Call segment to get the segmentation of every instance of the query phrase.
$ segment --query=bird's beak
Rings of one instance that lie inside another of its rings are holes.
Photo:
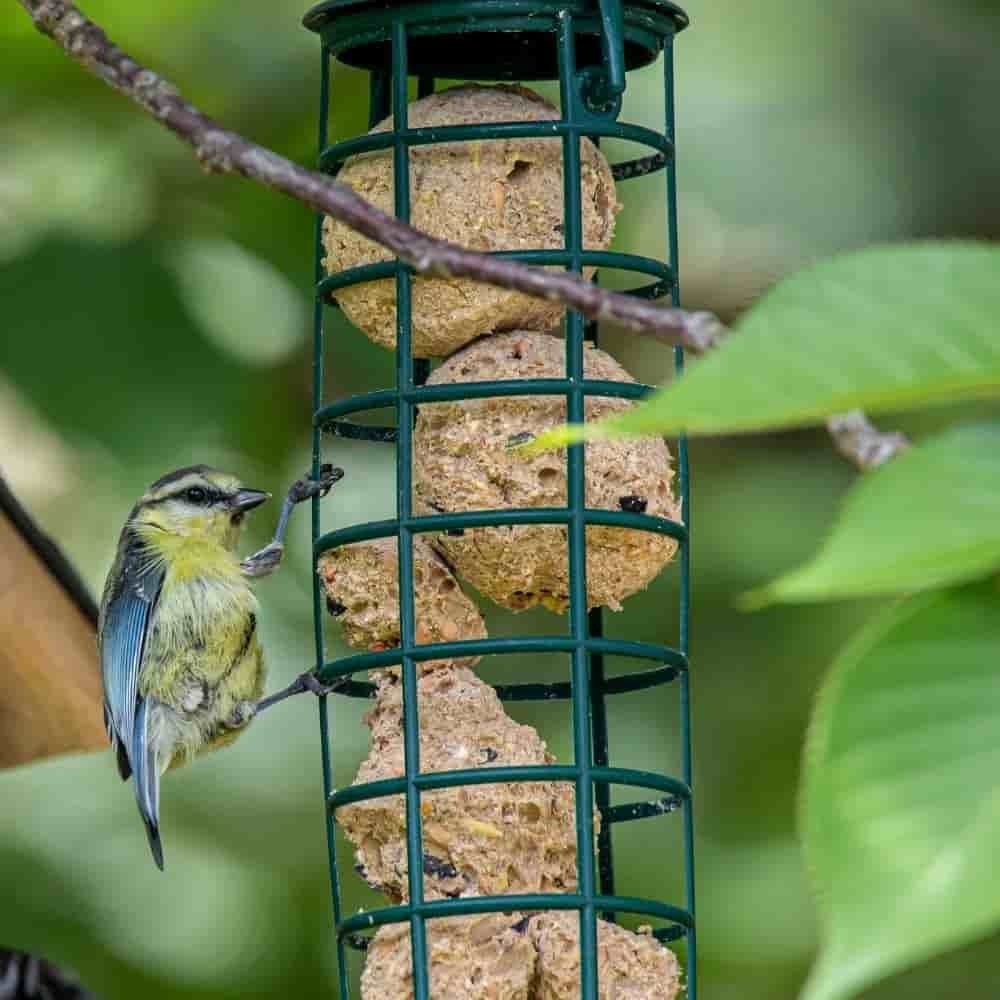
[[[231,506],[234,511],[245,512],[253,509],[264,503],[271,498],[271,494],[264,491],[249,489],[241,489],[231,501]]]

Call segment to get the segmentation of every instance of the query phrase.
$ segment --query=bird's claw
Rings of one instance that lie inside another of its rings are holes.
[[[319,482],[321,487],[320,497],[325,497],[330,491],[334,485],[344,477],[344,470],[331,464],[323,464],[320,468],[320,478]]]
[[[241,564],[242,571],[246,574],[253,577],[266,576],[275,570],[281,563],[284,553],[284,545],[280,542],[272,542],[265,547],[243,560]]]
[[[233,709],[225,724],[226,728],[232,730],[245,728],[253,718],[257,711],[257,706],[255,702],[247,701],[240,701]]]
[[[336,483],[344,476],[344,470],[331,464],[323,464],[320,468],[320,474],[318,479],[313,479],[308,476],[298,480],[290,488],[288,496],[292,503],[297,504],[315,496],[325,497]]]
[[[339,689],[343,684],[343,679],[339,679],[329,686],[321,683],[313,672],[307,671],[295,679],[290,685],[278,692],[265,698],[256,704],[256,710],[258,714],[273,705],[299,694],[309,692],[319,697],[325,696]]]
[[[302,686],[302,690],[310,692],[318,696],[325,696],[336,690],[339,686],[337,682],[330,685],[325,685],[321,683],[313,672],[306,672],[299,676],[298,681]]]

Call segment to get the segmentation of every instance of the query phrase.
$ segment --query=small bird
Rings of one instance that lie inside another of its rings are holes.
[[[236,477],[200,464],[176,470],[155,481],[131,511],[120,537],[116,558],[105,585],[98,626],[104,693],[105,721],[123,781],[133,776],[137,801],[155,863],[163,870],[163,855],[159,827],[159,786],[162,773],[202,753],[231,743],[254,717],[264,688],[265,664],[257,633],[257,601],[247,581],[273,572],[282,561],[284,532],[293,506],[309,497],[326,494],[343,472],[325,465],[319,480],[299,479],[288,492],[273,542],[241,562],[235,552],[245,515],[271,498],[268,492],[245,488]]]

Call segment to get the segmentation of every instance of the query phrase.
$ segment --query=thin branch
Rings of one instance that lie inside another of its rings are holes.
[[[693,312],[657,306],[644,300],[603,289],[570,273],[548,271],[470,251],[426,235],[382,212],[330,178],[304,168],[226,128],[183,99],[174,86],[115,46],[102,29],[68,0],[19,0],[39,31],[53,39],[70,56],[117,91],[129,97],[193,148],[197,157],[208,172],[240,175],[284,193],[316,210],[332,216],[391,251],[420,274],[463,277],[561,302],[593,319],[605,318],[700,354],[717,345],[728,331],[711,312]],[[903,433],[878,431],[859,410],[828,419],[827,427],[839,451],[863,470],[884,463],[910,445]]]
[[[193,148],[197,157],[208,172],[240,175],[286,194],[316,210],[332,216],[386,248],[420,274],[463,277],[515,290],[532,296],[560,301],[590,318],[614,320],[633,330],[647,332],[699,354],[713,346],[719,323],[710,313],[689,313],[603,289],[571,273],[547,271],[463,249],[420,232],[375,208],[344,186],[319,173],[304,168],[226,128],[183,99],[174,86],[115,46],[102,29],[68,0],[19,0],[40,32],[53,39],[77,62],[136,103]]]
[[[847,413],[833,416],[827,420],[826,425],[836,447],[845,457],[864,471],[882,465],[909,447],[911,443],[905,434],[896,431],[888,432],[881,431],[859,410],[853,410]]]

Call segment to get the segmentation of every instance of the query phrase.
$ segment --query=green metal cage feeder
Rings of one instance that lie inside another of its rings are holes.
[[[566,377],[426,386],[429,363],[411,354],[411,269],[395,261],[365,265],[324,278],[319,223],[317,227],[313,461],[318,473],[323,434],[396,444],[397,517],[322,533],[318,500],[313,507],[314,557],[339,546],[384,537],[398,538],[401,646],[326,661],[321,584],[314,574],[316,664],[320,680],[338,689],[320,702],[321,743],[341,1000],[352,996],[345,949],[366,947],[365,933],[386,923],[410,922],[415,1000],[430,998],[425,921],[438,917],[519,910],[572,909],[580,912],[581,998],[597,1000],[597,915],[636,914],[659,921],[655,937],[686,942],[687,993],[697,998],[688,662],[689,566],[689,495],[686,441],[679,440],[677,459],[683,522],[623,511],[592,510],[585,507],[583,445],[567,449],[567,506],[414,516],[411,505],[413,420],[419,404],[496,396],[564,395],[570,422],[583,422],[586,395],[641,397],[650,387],[583,378],[583,342],[597,339],[597,325],[570,311],[565,323]],[[532,265],[556,265],[581,273],[584,267],[611,268],[637,276],[630,294],[678,302],[672,39],[688,22],[682,10],[663,0],[329,0],[308,12],[304,24],[322,37],[322,82],[319,132],[321,169],[333,175],[349,156],[370,150],[392,150],[396,216],[409,220],[409,149],[420,144],[500,138],[560,137],[564,169],[564,248],[517,251],[505,254]],[[472,784],[543,780],[575,783],[578,882],[577,892],[424,900],[420,798],[424,791]],[[567,529],[570,582],[568,632],[560,636],[524,636],[415,645],[412,535],[514,524],[557,524]],[[568,681],[496,685],[504,701],[566,699],[571,702],[574,763],[420,773],[416,663],[449,657],[555,652],[565,654],[570,666]],[[677,647],[605,638],[601,610],[586,610],[585,529],[590,523],[635,528],[673,536],[679,543],[680,603]],[[623,139],[645,148],[647,155],[611,165],[616,181],[663,170],[666,186],[666,226],[669,263],[631,254],[588,251],[582,247],[580,137]],[[336,289],[389,276],[396,281],[397,324],[396,387],[328,403],[323,400],[324,314]],[[399,793],[405,794],[409,902],[349,916],[343,913],[334,829],[336,809],[351,802]],[[393,664],[403,665],[405,776],[334,791],[329,746],[331,697],[371,697],[373,685],[353,675]],[[406,119],[410,77],[416,77],[419,97],[434,92],[436,80],[501,81],[558,80],[561,112],[558,120],[410,128]],[[674,682],[679,696],[681,775],[673,776],[609,765],[608,698]],[[614,825],[675,811],[682,828],[685,897],[683,905],[616,895],[612,845]],[[391,130],[327,146],[331,59],[369,72],[369,124],[394,116]],[[618,121],[628,72],[662,57],[665,118],[663,131]],[[395,427],[367,424],[351,417],[380,407],[395,410]],[[641,665],[628,673],[606,676],[605,656],[628,657]],[[610,805],[612,785],[642,790],[639,802]],[[602,815],[595,870],[593,807]],[[675,370],[683,368],[683,353],[674,350]]]

